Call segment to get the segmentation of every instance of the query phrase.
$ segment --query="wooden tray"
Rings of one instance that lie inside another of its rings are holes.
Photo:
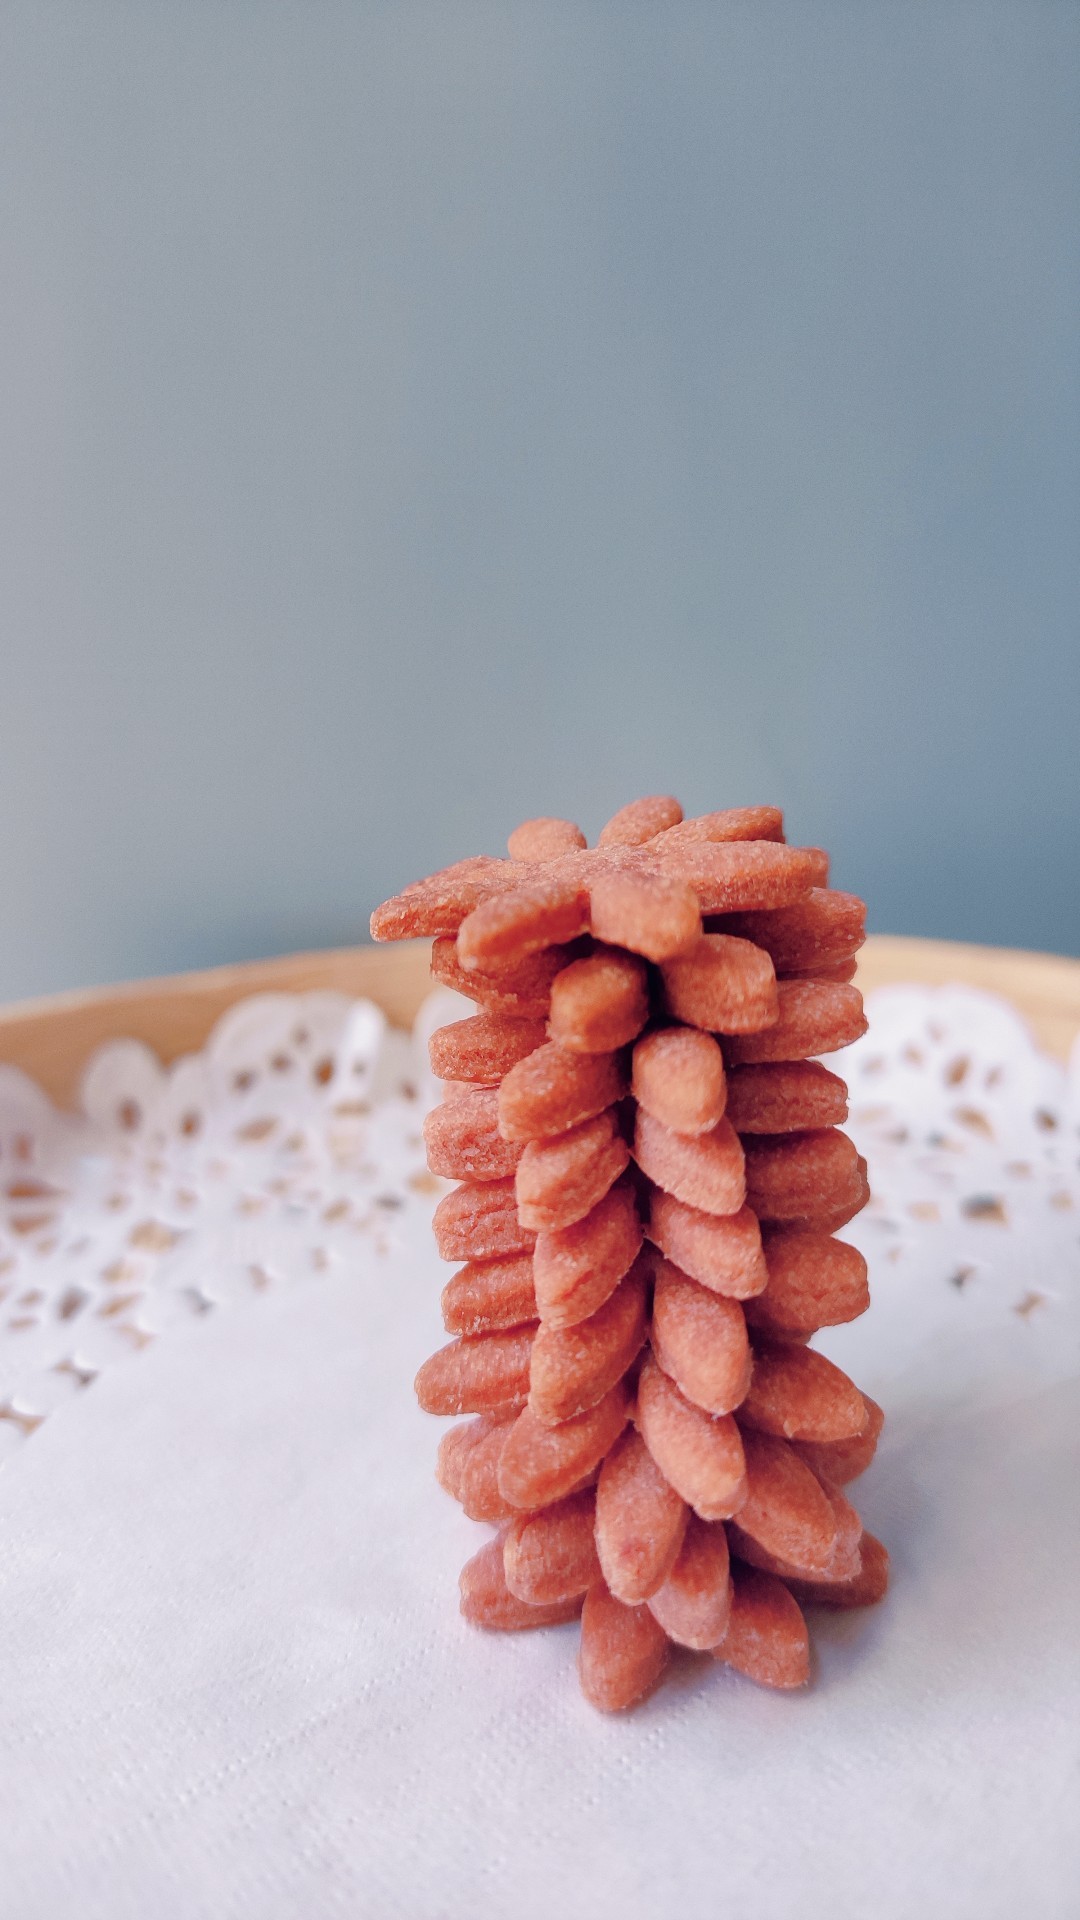
[[[427,941],[383,947],[368,946],[303,954],[65,995],[0,1007],[0,1060],[28,1071],[58,1105],[73,1103],[85,1060],[106,1039],[129,1036],[145,1042],[165,1061],[200,1048],[218,1017],[235,1001],[253,993],[331,989],[375,999],[395,1024],[408,1026],[429,986]],[[870,937],[860,958],[858,983],[865,991],[894,982],[941,984],[960,982],[1001,994],[1019,1008],[1043,1048],[1064,1058],[1080,1029],[1080,961],[1044,954],[889,936]]]

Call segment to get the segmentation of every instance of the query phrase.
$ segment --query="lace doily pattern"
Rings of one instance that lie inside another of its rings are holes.
[[[822,1345],[843,1365],[858,1349],[881,1385],[904,1376],[907,1403],[962,1386],[971,1403],[1010,1387],[1001,1370],[1012,1368],[1016,1390],[1074,1375],[1080,1355],[1080,1044],[1069,1067],[1038,1052],[1023,1022],[1002,999],[961,987],[931,989],[899,986],[881,989],[868,1000],[869,1032],[847,1051],[842,1069],[850,1085],[850,1132],[869,1161],[872,1201],[843,1234],[859,1245],[870,1265],[872,1310],[861,1327],[833,1329]]]
[[[59,1403],[184,1322],[248,1303],[343,1264],[389,1260],[417,1238],[445,1185],[426,1170],[420,1122],[436,1091],[427,1068],[426,1037],[462,1005],[453,993],[432,994],[411,1037],[395,1033],[372,1004],[329,993],[257,996],[229,1010],[202,1051],[165,1069],[145,1047],[127,1040],[108,1044],[88,1063],[78,1115],[59,1112],[25,1074],[0,1066],[0,1460],[24,1441]],[[1003,1002],[968,989],[891,988],[871,997],[869,1034],[840,1058],[851,1089],[850,1132],[870,1163],[872,1205],[846,1232],[870,1258],[875,1310],[852,1329],[836,1329],[823,1344],[844,1364],[849,1346],[872,1342],[877,1375],[918,1365],[932,1391],[926,1337],[944,1354],[960,1346],[977,1372],[980,1328],[1014,1324],[1019,1368],[1037,1346],[1043,1371],[1075,1371],[1080,1267],[1080,1059],[1069,1070],[1038,1053],[1022,1023]]]
[[[226,1013],[204,1050],[165,1069],[147,1048],[130,1040],[109,1043],[87,1065],[78,1115],[59,1112],[24,1073],[0,1067],[0,1459],[33,1432],[60,1402],[182,1322],[248,1301],[344,1263],[386,1259],[400,1246],[402,1217],[417,1208],[427,1214],[444,1186],[427,1172],[420,1124],[434,1093],[426,1062],[427,1009],[412,1037],[392,1031],[375,1005],[326,992],[252,997]]]

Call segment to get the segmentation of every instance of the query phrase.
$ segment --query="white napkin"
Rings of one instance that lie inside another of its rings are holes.
[[[1078,1881],[1077,1386],[1064,1382],[1001,1410],[912,1418],[894,1401],[880,1459],[860,1488],[867,1519],[892,1547],[896,1583],[887,1605],[871,1614],[815,1617],[818,1675],[805,1697],[769,1696],[707,1662],[691,1662],[640,1712],[608,1722],[580,1700],[572,1665],[576,1629],[502,1638],[470,1632],[455,1613],[455,1573],[479,1534],[431,1482],[434,1427],[412,1407],[406,1382],[437,1336],[434,1261],[406,1247],[392,1268],[360,1270],[183,1334],[57,1412],[0,1487],[5,1546],[0,1911],[14,1919],[286,1920],[292,1916],[628,1915],[890,1916],[1073,1914]]]
[[[3,1605],[0,1639],[0,1915],[7,1920],[430,1920],[753,1915],[753,1920],[1074,1917],[1080,1888],[1077,1321],[1062,1239],[1045,1241],[976,1219],[976,1278],[952,1285],[952,1224],[919,1219],[899,1261],[880,1262],[880,1307],[830,1345],[889,1412],[879,1458],[855,1491],[859,1507],[893,1553],[894,1586],[886,1604],[865,1614],[814,1614],[815,1682],[804,1695],[774,1695],[689,1655],[642,1710],[607,1720],[581,1700],[573,1667],[577,1627],[510,1637],[477,1634],[456,1613],[456,1572],[482,1538],[431,1479],[439,1425],[417,1412],[408,1387],[417,1364],[443,1337],[436,1303],[443,1274],[428,1244],[427,1203],[395,1216],[387,1254],[358,1237],[355,1256],[298,1285],[190,1323],[57,1408],[0,1475]],[[1015,1313],[1028,1291],[1050,1286],[1054,1310]],[[863,1244],[888,1245],[888,1229],[868,1216]]]

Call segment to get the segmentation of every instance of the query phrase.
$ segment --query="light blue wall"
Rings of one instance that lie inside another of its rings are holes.
[[[727,3],[410,5],[7,0],[0,12],[0,618],[0,997],[356,937],[383,893],[462,852],[495,848],[520,816],[568,812],[589,829],[636,792],[675,789],[689,808],[779,799],[797,836],[833,848],[837,880],[867,894],[876,928],[1074,950],[1080,945],[1078,544],[1080,491],[1080,8],[1071,4]]]

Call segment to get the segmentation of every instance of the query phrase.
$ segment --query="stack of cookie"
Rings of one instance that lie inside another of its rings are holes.
[[[768,1686],[799,1686],[809,1674],[803,1604],[864,1605],[884,1593],[888,1561],[840,1489],[870,1462],[881,1412],[807,1342],[820,1327],[852,1319],[868,1305],[865,1261],[836,1235],[867,1200],[866,1168],[843,1131],[847,1090],[815,1057],[850,1043],[866,1027],[852,973],[865,922],[861,902],[829,888],[825,855],[787,846],[776,809],[737,809],[685,821],[675,800],[651,797],[621,810],[592,849],[569,821],[531,820],[510,836],[508,860],[470,859],[406,890],[372,916],[376,939],[433,936],[432,974],[476,1002],[478,1013],[435,1034],[430,1059],[446,1093],[425,1124],[430,1169],[457,1184],[435,1210],[435,1234],[442,1257],[461,1264],[443,1292],[444,1323],[454,1339],[421,1368],[416,1391],[425,1410],[470,1418],[446,1433],[439,1452],[438,1478],[471,1517],[499,1528],[461,1574],[462,1612],[476,1625],[513,1630],[582,1617],[579,1669],[586,1697],[607,1710],[628,1706],[652,1689],[674,1644],[708,1653]]]

